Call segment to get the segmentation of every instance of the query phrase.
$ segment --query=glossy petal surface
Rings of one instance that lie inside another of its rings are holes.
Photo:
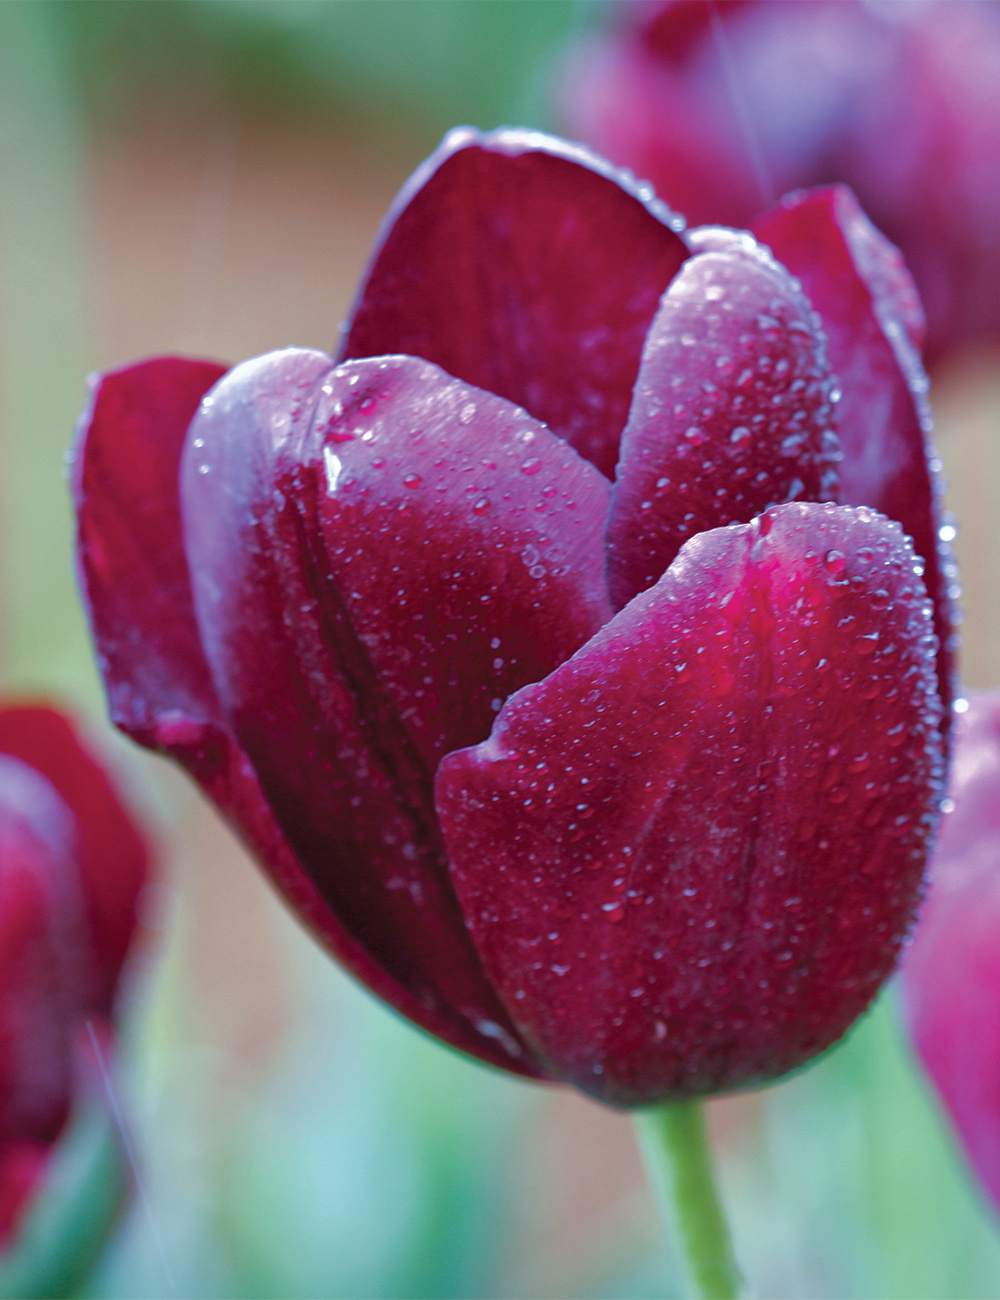
[[[141,743],[176,758],[196,780],[266,865],[271,877],[311,929],[357,977],[409,1018],[461,1049],[509,1065],[503,1049],[425,1004],[389,974],[341,925],[287,843],[260,788],[256,772],[225,724],[202,646],[194,612],[187,558],[183,547],[178,489],[179,463],[190,420],[206,390],[226,369],[211,363],[161,357],[100,377],[80,425],[73,482],[78,512],[80,569],[112,715],[117,724]]]
[[[505,129],[483,135],[464,128],[452,133],[403,191],[389,215],[353,313],[342,357],[354,358],[404,352],[434,362],[450,374],[522,405],[611,477],[646,334],[661,295],[686,256],[685,244],[667,224],[669,214],[589,151],[535,132]]]
[[[912,915],[940,794],[941,749],[929,606],[914,573],[914,556],[895,525],[865,510],[795,504],[777,508],[754,524],[702,534],[687,545],[655,588],[637,597],[568,663],[506,703],[487,743],[449,756],[438,769],[437,800],[459,898],[485,967],[519,1028],[551,1072],[612,1103],[629,1105],[746,1084],[790,1070],[835,1040],[863,1009],[891,967]]]
[[[559,664],[607,619],[601,538],[609,488],[600,474],[524,412],[411,357],[381,358],[335,366],[322,353],[288,350],[239,366],[215,389],[192,426],[182,474],[186,535],[202,637],[228,720],[254,767],[279,825],[328,905],[353,938],[424,1004],[479,1037],[479,1053],[530,1069],[472,950],[452,892],[433,809],[431,778],[442,753],[485,737],[505,695]]]
[[[915,1046],[961,1138],[967,1156],[996,1207],[1000,1208],[1000,1097],[996,1088],[1000,1073],[1000,694],[970,696],[968,713],[957,722],[949,793],[954,806],[944,817],[933,859],[929,886],[912,944],[907,950],[903,964],[904,1003]]]
[[[103,769],[82,745],[70,721],[53,709],[42,707],[13,707],[0,710],[0,754],[17,759],[45,777],[74,819],[73,850],[76,871],[82,879],[97,985],[91,992],[92,1006],[97,1015],[110,1015],[118,976],[136,925],[135,900],[150,872],[146,845]]]
[[[933,427],[926,395],[927,381],[907,331],[913,327],[906,313],[897,252],[871,225],[846,187],[838,187],[790,196],[754,224],[754,232],[797,277],[823,321],[830,367],[839,378],[842,394],[838,409],[838,429],[844,456],[840,469],[840,499],[847,504],[867,505],[900,522],[926,564],[925,583],[935,607],[935,630],[941,643],[939,666],[942,699],[947,708],[953,696],[954,624],[953,593],[957,593],[957,579],[949,545],[940,538],[939,490],[931,464],[936,464],[928,440]]]
[[[691,257],[674,279],[650,328],[622,442],[607,532],[608,589],[617,608],[658,580],[685,541],[699,532],[734,522],[746,523],[772,505],[791,500],[835,500],[839,444],[833,428],[832,381],[812,309],[792,284],[790,276],[746,235],[728,247]]]

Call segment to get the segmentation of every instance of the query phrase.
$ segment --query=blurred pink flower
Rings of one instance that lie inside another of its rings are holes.
[[[929,321],[927,356],[932,361],[954,345],[1000,333],[1000,7],[988,0],[908,0],[879,4],[856,0],[716,0],[714,17],[711,0],[636,0],[613,9],[612,30],[584,38],[569,53],[560,81],[559,106],[567,131],[649,180],[692,222],[713,220],[743,227],[777,195],[795,187],[846,181],[874,222],[901,248],[917,283]]]
[[[951,1118],[971,1164],[995,1206],[1000,1211],[1000,692],[970,696],[968,712],[957,725],[948,805],[932,861],[929,886],[914,936],[903,961],[904,1006],[914,1045]]]
[[[81,1058],[89,1054],[90,1029],[103,1049],[111,1043],[118,980],[134,929],[136,897],[148,875],[146,846],[101,767],[89,753],[66,718],[47,706],[0,707],[0,1249],[16,1236],[19,1219],[44,1179],[49,1160],[71,1112]]]

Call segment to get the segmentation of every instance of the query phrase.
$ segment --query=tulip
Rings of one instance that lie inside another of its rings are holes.
[[[995,1207],[1000,1208],[1000,1109],[996,1084],[1000,1073],[1000,1018],[997,1013],[997,991],[1000,986],[1000,809],[1000,693],[971,695],[967,712],[958,724],[949,798],[933,858],[928,892],[912,942],[905,954],[902,983],[905,1014],[916,1051],[953,1124],[970,1163]]]
[[[721,220],[743,227],[778,194],[795,186],[844,181],[853,187],[873,221],[905,252],[929,317],[928,357],[932,360],[959,344],[1000,335],[1000,303],[994,290],[1000,274],[1000,20],[996,5],[973,0],[875,6],[859,0],[740,0],[643,0],[618,6],[612,30],[580,39],[566,55],[559,91],[561,113],[569,132],[648,178],[693,220]]]
[[[146,847],[106,775],[62,715],[47,707],[0,707],[0,1277],[5,1288],[10,1280],[4,1255],[15,1247],[22,1222],[45,1185],[70,1115],[79,1103],[81,1048],[95,1042],[102,1053],[112,1044],[116,993],[135,924],[135,904],[148,870]]]
[[[843,189],[798,196],[777,207],[751,235],[715,227],[690,231],[656,198],[586,151],[531,132],[456,130],[406,186],[386,221],[337,356],[293,347],[235,366],[164,356],[98,376],[80,428],[74,471],[81,576],[113,721],[134,739],[181,762],[247,841],[307,925],[360,980],[417,1024],[475,1058],[528,1077],[569,1082],[613,1106],[645,1106],[768,1080],[815,1056],[843,1034],[890,973],[912,918],[942,791],[942,702],[949,707],[953,570],[939,532],[913,286],[898,256]]]

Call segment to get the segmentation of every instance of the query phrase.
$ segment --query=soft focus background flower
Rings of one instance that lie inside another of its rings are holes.
[[[947,350],[1000,336],[1000,165],[1000,8],[991,0],[807,0],[624,0],[607,8],[608,32],[579,39],[567,56],[558,96],[567,131],[647,178],[693,221],[719,220],[743,227],[778,195],[798,186],[844,181],[853,187],[870,218],[902,248],[920,289],[929,322],[928,357],[932,362]]]
[[[65,717],[47,706],[0,706],[0,1294],[59,1294],[83,1281],[123,1205],[130,1180],[127,1139],[111,1075],[116,1047],[116,1020],[123,1001],[122,976],[137,927],[139,906],[150,881],[146,844],[100,765]],[[89,1139],[95,1150],[73,1176],[65,1150]],[[87,1208],[74,1205],[74,1183]],[[60,1199],[71,1203],[68,1212],[54,1206]]]
[[[996,1086],[1000,1070],[1000,1015],[998,1011],[1000,968],[1000,692],[974,694],[957,728],[956,759],[951,773],[950,798],[940,833],[921,923],[903,966],[904,1011],[918,1054],[935,1084],[962,1139],[969,1160],[994,1204],[1000,1207],[1000,1097]]]
[[[104,713],[69,569],[71,527],[61,464],[82,399],[84,371],[155,351],[239,358],[304,340],[332,346],[380,219],[400,184],[452,123],[552,125],[544,109],[556,60],[572,32],[597,18],[589,4],[434,0],[122,3],[0,5],[0,282],[4,520],[2,618],[6,683],[63,693],[97,718]],[[144,917],[166,940],[139,963],[146,991],[135,1013],[120,1084],[135,1113],[151,1219],[137,1205],[91,1288],[99,1296],[644,1296],[663,1293],[661,1248],[627,1122],[563,1091],[538,1092],[475,1067],[426,1042],[352,986],[285,914],[216,817],[162,764],[118,744],[121,772],[163,831],[171,872]],[[911,1297],[1000,1295],[1000,1250],[991,1213],[979,1200],[899,1037],[890,994],[835,1055],[767,1094],[720,1101],[710,1108],[744,1260],[763,1294]],[[1000,514],[1000,387],[990,358],[978,355],[938,370],[933,393],[966,591],[964,680],[985,687],[1000,681],[1000,550],[992,523]]]

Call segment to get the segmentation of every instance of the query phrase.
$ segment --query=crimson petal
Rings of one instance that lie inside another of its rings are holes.
[[[1000,1104],[996,1085],[1000,1072],[1000,693],[970,697],[968,713],[957,721],[950,787],[951,809],[943,819],[932,863],[930,883],[913,941],[902,962],[904,1005],[917,1052],[942,1098],[962,1140],[969,1160],[996,1206],[1000,1209]]]
[[[177,479],[180,452],[186,430],[203,396],[227,368],[212,362],[160,356],[93,379],[90,402],[80,421],[74,464],[74,492],[78,521],[78,559],[112,720],[129,735],[153,747],[168,738],[171,720],[218,721],[218,709],[195,623],[187,564],[181,545]]]
[[[213,363],[169,357],[150,360],[98,377],[79,427],[74,472],[81,579],[114,722],[138,742],[175,758],[191,774],[265,864],[272,879],[312,930],[362,982],[416,1023],[463,1050],[509,1065],[499,1046],[491,1058],[481,1036],[423,1004],[386,971],[343,928],[291,851],[260,789],[256,772],[226,727],[202,647],[194,613],[188,565],[182,542],[178,485],[179,461],[190,421],[205,392],[226,370]]]
[[[647,338],[627,426],[623,434],[607,534],[609,591],[617,608],[658,580],[688,537],[731,522],[746,523],[771,505],[790,500],[835,499],[840,442],[832,428],[831,378],[813,311],[782,268],[746,234],[727,247],[693,256],[682,268],[666,292]]]
[[[867,505],[900,522],[926,565],[924,580],[935,609],[935,630],[940,641],[939,676],[941,697],[947,709],[953,697],[953,666],[956,637],[953,600],[957,594],[957,577],[950,547],[941,535],[937,462],[928,441],[932,425],[926,394],[927,382],[912,336],[921,328],[912,304],[915,294],[897,250],[872,226],[848,188],[839,186],[792,194],[754,223],[753,231],[797,277],[823,321],[829,364],[842,385],[838,427],[844,455],[840,471],[840,497],[846,504]]]
[[[66,1118],[70,1096],[74,1024],[87,1003],[93,975],[87,936],[80,932],[83,904],[75,861],[75,827],[72,812],[53,787],[42,775],[12,756],[0,755],[0,1156],[20,1140],[45,1143],[55,1140]]]
[[[111,1014],[117,980],[134,930],[136,898],[150,871],[146,846],[104,772],[82,745],[69,720],[51,708],[26,706],[0,709],[0,754],[16,758],[44,776],[72,813],[75,824],[75,860],[84,885],[84,901],[92,934],[92,951],[98,984],[94,992],[94,1009],[99,1014]]]
[[[635,1105],[758,1082],[792,1069],[837,1039],[862,1010],[890,969],[911,919],[939,800],[942,763],[929,604],[914,573],[915,556],[896,525],[864,509],[798,503],[777,508],[752,524],[702,534],[687,544],[657,586],[637,597],[567,664],[507,702],[487,743],[446,757],[438,772],[437,801],[459,898],[486,969],[522,1033],[551,1072],[612,1104]]]
[[[405,352],[432,361],[454,376],[522,405],[611,477],[646,334],[661,294],[688,254],[663,204],[588,150],[532,131],[504,129],[485,134],[464,127],[450,133],[436,153],[413,176],[390,211],[357,299],[341,359]]]
[[[243,364],[217,386],[192,424],[181,476],[186,535],[202,637],[227,716],[297,857],[345,928],[398,982],[454,1023],[449,1037],[476,1035],[479,1055],[531,1073],[534,1068],[483,975],[454,899],[433,810],[432,775],[442,753],[485,737],[504,697],[552,669],[593,633],[610,614],[603,586],[602,532],[610,487],[600,474],[525,412],[411,357],[376,358],[336,367],[323,353],[290,350]]]

